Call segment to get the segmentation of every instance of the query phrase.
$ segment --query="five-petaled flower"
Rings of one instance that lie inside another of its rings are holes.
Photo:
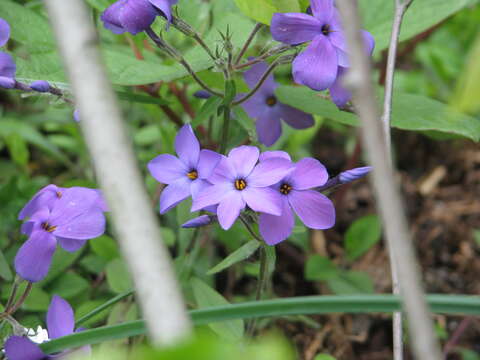
[[[11,89],[15,87],[15,83],[16,65],[12,57],[8,54],[0,51],[0,88]],[[10,36],[10,26],[4,19],[0,18],[0,47],[6,44]]]
[[[312,189],[324,185],[328,179],[328,174],[325,168],[318,160],[311,158],[304,158],[295,164],[293,171],[287,175],[274,185],[272,189],[280,195],[282,202],[282,211],[279,217],[271,214],[260,214],[259,223],[259,229],[262,236],[268,245],[274,245],[286,239],[291,233],[295,223],[294,212],[307,227],[314,229],[327,229],[333,226],[335,222],[335,209],[333,203],[324,195]],[[290,161],[289,155],[282,151],[264,152],[260,158],[260,164],[275,158],[280,158]]]
[[[75,187],[64,189],[58,188],[53,184],[39,191],[20,213],[19,218],[23,219],[27,217],[28,221],[22,225],[22,232],[28,235],[28,239],[19,250],[15,258],[15,270],[23,278],[31,282],[38,282],[47,275],[57,243],[67,251],[73,252],[81,248],[87,240],[97,237],[103,234],[105,230],[105,217],[103,213],[107,208],[98,190],[79,187]]]
[[[77,331],[81,331],[81,329],[74,330],[75,320],[73,310],[67,301],[56,295],[54,295],[48,309],[46,321],[47,322],[48,336],[50,339],[54,339],[72,334]],[[42,351],[39,346],[27,337],[19,336],[10,336],[5,343],[4,348],[8,360],[44,360],[58,358],[62,354],[57,354],[49,356]],[[79,349],[84,355],[88,355],[91,351],[90,346],[86,346]]]
[[[233,149],[229,152],[228,157],[223,156],[212,174],[208,179],[213,185],[205,189],[193,200],[192,211],[196,211],[218,203],[217,214],[221,227],[226,230],[230,228],[246,205],[252,210],[279,216],[282,212],[282,200],[280,194],[268,186],[275,184],[289,173],[292,168],[290,161],[280,158],[274,158],[261,162],[256,166],[260,154],[258,148],[244,145]]]
[[[191,126],[189,124],[182,126],[175,139],[175,148],[178,158],[170,154],[161,154],[148,163],[148,168],[152,176],[161,183],[169,185],[162,191],[160,199],[160,213],[165,213],[176,205],[190,196],[195,199],[202,190],[211,185],[207,180],[220,160],[221,155],[213,151],[205,149],[200,150],[200,145],[194,134]]]
[[[275,95],[275,90],[278,85],[274,79],[273,74],[271,74],[254,95],[242,104],[242,106],[250,117],[256,120],[256,128],[259,141],[267,146],[273,145],[278,139],[282,132],[281,123],[281,119],[295,129],[304,129],[313,126],[314,121],[311,115],[287,105],[280,103]],[[254,65],[244,73],[244,80],[252,90],[268,68],[267,63],[263,62]]]
[[[134,35],[149,28],[155,20],[158,15],[165,17],[169,23],[172,21],[171,6],[177,3],[179,0],[118,0],[110,6],[102,13],[101,18],[106,28],[116,34],[120,34],[128,32]]]

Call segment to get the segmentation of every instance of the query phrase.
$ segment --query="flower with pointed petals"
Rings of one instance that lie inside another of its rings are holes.
[[[304,158],[295,164],[294,170],[270,188],[281,196],[282,204],[282,211],[279,217],[271,214],[260,214],[259,223],[259,230],[266,243],[270,245],[274,245],[286,239],[291,233],[295,223],[294,212],[306,226],[313,229],[327,229],[333,226],[335,222],[335,211],[333,203],[325,196],[312,189],[321,186],[328,180],[328,174],[325,168],[318,160],[311,158]],[[290,159],[287,153],[280,151],[264,152],[260,158],[260,164],[275,158]]]
[[[105,232],[105,217],[102,209],[99,205],[99,193],[91,189],[73,187],[66,190],[62,193],[53,192],[50,188],[42,192],[30,202],[22,211],[20,216],[30,218],[22,227],[22,232],[26,233],[29,237],[19,250],[14,261],[16,272],[23,278],[31,282],[41,281],[47,274],[58,242],[65,251],[73,252],[81,248],[88,239],[96,238]]]
[[[275,90],[278,85],[274,79],[273,74],[271,74],[254,95],[241,105],[250,117],[256,119],[256,128],[258,136],[260,142],[267,146],[273,145],[278,139],[282,132],[280,119],[295,129],[304,129],[313,126],[314,121],[312,116],[299,110],[279,102],[275,95]],[[250,89],[253,89],[268,67],[265,61],[254,65],[244,73],[244,79]]]
[[[275,13],[272,18],[271,25],[271,32],[274,39],[287,44],[295,45],[311,41],[307,48],[294,59],[293,66],[293,75],[295,82],[305,85],[316,91],[324,90],[332,86],[337,78],[339,67],[348,67],[349,63],[347,53],[346,42],[340,22],[338,11],[334,6],[334,0],[311,0],[311,9],[313,16],[302,13]]]
[[[171,6],[177,3],[179,0],[118,0],[110,6],[102,13],[101,18],[106,28],[116,34],[121,34],[125,32],[129,32],[134,35],[145,30],[150,27],[158,15],[165,17],[169,23],[172,21]]]
[[[207,180],[220,160],[221,155],[213,151],[204,149],[200,150],[200,145],[194,134],[191,126],[189,124],[182,126],[175,139],[175,149],[178,157],[168,154],[161,154],[148,163],[148,168],[151,174],[157,181],[169,185],[161,192],[160,203],[160,213],[163,214],[191,195],[194,200],[201,190],[211,185]]]
[[[75,322],[73,310],[67,301],[54,294],[47,313],[47,326],[49,339],[53,339],[72,334],[75,332],[74,329]],[[60,354],[56,354],[51,356],[47,355],[41,350],[39,346],[27,337],[17,336],[12,336],[7,339],[4,346],[6,355],[8,360],[44,360],[58,358]],[[90,346],[86,346],[79,349],[86,355],[90,354]],[[81,331],[80,328],[75,331]]]
[[[10,27],[8,23],[8,22],[1,18],[0,19],[0,47],[4,46],[6,44],[10,37]]]
[[[290,161],[279,158],[273,158],[262,162],[256,165],[259,157],[259,149],[252,146],[241,146],[231,150],[226,158],[224,155],[212,174],[208,179],[213,185],[203,190],[193,202],[192,211],[196,211],[218,203],[217,214],[221,227],[226,230],[231,227],[243,209],[247,206],[255,211],[276,215],[280,215],[282,211],[282,200],[280,194],[268,187],[276,183],[290,172],[292,167]]]

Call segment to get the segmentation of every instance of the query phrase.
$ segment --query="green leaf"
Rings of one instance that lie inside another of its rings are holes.
[[[24,139],[17,133],[13,133],[5,137],[4,136],[5,143],[9,151],[11,157],[13,161],[19,165],[23,166],[27,165],[29,158],[30,154],[26,143]]]
[[[316,356],[315,356],[314,360],[336,360],[333,356],[326,354],[320,354]]]
[[[478,246],[480,246],[480,230],[476,229],[478,230],[474,230],[473,234],[474,238],[475,241]]]
[[[341,295],[349,295],[367,293],[373,293],[374,289],[373,283],[370,277],[366,273],[353,271],[346,272],[341,272],[335,277],[327,280],[328,287],[336,294]]]
[[[7,282],[12,280],[13,278],[13,276],[9,265],[2,251],[0,249],[0,277],[2,277]]]
[[[460,353],[462,357],[462,360],[480,360],[480,355],[476,352],[469,349],[465,349],[459,348],[460,349],[456,349],[456,352]]]
[[[314,255],[309,257],[305,265],[305,279],[311,281],[323,281],[328,280],[334,278],[338,276],[339,270],[333,262],[327,258],[319,255]]]
[[[47,310],[50,303],[50,296],[43,290],[37,285],[34,285],[29,295],[22,306],[22,309],[28,311],[40,311],[42,312]],[[19,287],[18,291],[20,294],[23,287]]]
[[[201,308],[205,308],[222,305],[229,305],[228,301],[221,295],[202,281],[194,277],[191,281],[192,288],[197,305]],[[233,321],[228,321],[220,323],[216,323],[208,324],[211,329],[221,337],[230,341],[239,341],[242,339],[244,331],[244,325],[242,320],[235,320]]]
[[[275,270],[276,260],[276,253],[275,246],[273,246],[263,245],[264,250],[266,255],[266,278],[269,283],[270,283],[270,279],[271,279]]]
[[[237,90],[236,89],[236,85],[234,80],[227,80],[225,83],[225,95],[223,99],[223,104],[228,105],[233,101],[236,95]]]
[[[131,92],[123,91],[116,91],[116,95],[117,95],[119,99],[127,101],[145,104],[161,105],[165,105],[169,104],[169,102],[163,99],[146,95],[139,94]]]
[[[235,264],[248,258],[257,251],[260,245],[259,241],[255,240],[251,240],[245,244],[229,255],[219,263],[208,271],[206,275],[211,275],[219,272]]]
[[[121,259],[115,259],[107,264],[106,269],[106,275],[109,286],[112,291],[118,294],[128,292],[133,286],[132,281],[126,265]]]
[[[77,274],[73,272],[67,272],[67,273],[58,278],[50,284],[48,289],[50,294],[56,294],[68,300],[82,293],[89,288],[89,282],[87,281]]]
[[[112,260],[116,258],[120,257],[117,244],[116,244],[115,240],[110,237],[106,235],[102,235],[102,236],[89,240],[89,245],[93,252],[99,256],[107,260]]]
[[[247,16],[261,23],[269,25],[273,15],[277,10],[270,0],[257,0],[253,1],[249,0],[234,0],[239,9]]]
[[[198,112],[195,118],[192,123],[192,125],[194,128],[203,123],[211,117],[214,116],[215,118],[217,114],[217,110],[223,102],[222,98],[215,96],[213,96],[207,99]]]
[[[252,142],[256,142],[257,140],[256,128],[255,121],[249,117],[247,113],[245,111],[241,106],[237,106],[233,108],[234,115],[234,120],[236,120],[247,132]]]
[[[53,257],[52,264],[49,271],[48,275],[44,279],[38,283],[41,286],[48,284],[55,279],[60,275],[64,273],[66,269],[68,269],[82,253],[82,251],[77,251],[72,253],[66,251],[61,248],[57,248]]]
[[[345,247],[348,260],[352,261],[361,256],[380,240],[381,234],[381,223],[377,215],[369,215],[358,219],[350,225],[345,234]]]

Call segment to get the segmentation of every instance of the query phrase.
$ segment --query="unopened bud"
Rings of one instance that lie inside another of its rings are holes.
[[[195,228],[205,226],[211,224],[215,219],[216,221],[216,216],[214,215],[202,215],[200,216],[192,219],[180,226],[183,228]]]
[[[35,91],[45,93],[45,92],[49,92],[51,88],[51,86],[47,81],[43,80],[38,80],[36,81],[35,81],[30,84],[30,88],[34,90]]]
[[[371,165],[366,167],[362,167],[356,168],[342,172],[339,176],[340,182],[342,184],[348,183],[354,181],[363,177],[369,173],[372,169]]]

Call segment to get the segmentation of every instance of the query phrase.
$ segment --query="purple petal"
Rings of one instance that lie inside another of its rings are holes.
[[[212,185],[210,182],[203,179],[197,179],[193,181],[191,181],[190,188],[190,194],[191,192],[192,199],[196,199],[201,192]]]
[[[5,45],[10,37],[10,27],[8,23],[8,22],[1,18],[0,19],[0,47]]]
[[[5,351],[6,356],[8,360],[40,360],[48,358],[43,352],[38,345],[34,343],[26,337],[16,336],[10,336],[7,340],[4,345]]]
[[[196,137],[190,124],[185,124],[179,131],[175,139],[175,149],[181,161],[189,167],[188,170],[192,169],[196,169],[199,159],[200,149],[200,145]]]
[[[304,112],[300,110],[284,104],[278,104],[278,108],[277,112],[282,120],[292,127],[296,129],[304,129],[314,126],[314,121],[313,116]]]
[[[212,205],[218,204],[228,195],[233,191],[236,191],[231,183],[224,182],[210,186],[205,189],[199,193],[197,197],[193,199],[192,207],[191,210],[192,212],[200,210]]]
[[[324,185],[328,179],[328,173],[324,165],[317,160],[312,158],[304,158],[295,164],[295,169],[291,173],[289,177],[291,179],[293,188],[296,190],[304,190]]]
[[[109,209],[108,205],[105,199],[101,190],[97,189],[93,189],[97,194],[98,197],[96,202],[96,206],[97,206],[104,212],[108,212],[109,210]]]
[[[124,6],[129,0],[119,0],[111,5],[102,13],[101,18],[102,22],[104,23],[104,27],[116,34],[122,34],[126,31],[123,26],[120,20],[120,14]]]
[[[155,9],[148,0],[130,0],[126,1],[120,9],[118,15],[118,19],[120,23],[122,28],[134,35],[147,29],[154,21],[157,15],[157,11]]]
[[[277,150],[278,151],[266,151],[261,153],[259,159],[260,162],[273,158],[281,158],[291,161],[290,155],[286,152]]]
[[[311,40],[321,33],[321,27],[322,25],[320,21],[314,17],[303,13],[275,13],[272,18],[271,23],[271,33],[274,40],[284,43],[294,45],[300,44]]]
[[[191,184],[191,180],[186,177],[184,179],[180,179],[164,188],[161,194],[160,199],[160,213],[163,214],[171,209],[177,205],[177,204],[191,196],[191,192],[190,188]]]
[[[0,88],[7,89],[11,89],[15,88],[16,84],[16,80],[12,78],[8,77],[0,76]]]
[[[212,174],[215,168],[222,158],[222,155],[210,150],[204,149],[200,151],[200,153],[197,168],[199,178],[204,179],[209,178]]]
[[[228,230],[233,224],[245,206],[245,202],[242,197],[241,192],[234,190],[230,192],[223,199],[220,203],[217,210],[217,214],[220,226],[225,230]]]
[[[255,87],[262,76],[268,69],[268,65],[265,61],[252,65],[249,70],[248,70],[243,73],[243,77],[249,88],[252,89]],[[277,86],[272,73],[271,73],[264,82],[258,91],[259,92],[265,92],[273,94],[274,90]]]
[[[192,219],[181,225],[182,228],[195,228],[205,226],[213,222],[216,217],[217,216],[206,215],[202,215],[200,216]]]
[[[237,175],[237,173],[233,166],[232,162],[225,156],[221,155],[221,158],[208,180],[209,181],[214,184],[219,184],[231,181],[233,181]]]
[[[32,232],[34,228],[35,222],[31,221],[27,221],[21,225],[21,233],[26,235],[29,236]]]
[[[306,226],[313,229],[327,229],[331,227],[335,224],[335,209],[333,203],[325,196],[313,190],[304,190],[302,191],[292,190],[288,196],[289,202],[295,212]]]
[[[48,92],[50,91],[51,87],[51,86],[48,81],[42,80],[36,80],[38,81],[34,81],[29,85],[31,89],[35,90],[35,91],[43,93]]]
[[[327,23],[330,21],[333,15],[335,10],[334,5],[334,0],[311,0],[310,5],[311,3],[311,9],[313,14],[322,24]]]
[[[329,89],[332,100],[336,105],[340,108],[344,107],[351,99],[352,95],[351,91],[344,87],[342,81],[343,83],[345,72],[346,74],[347,69],[339,66],[337,79],[335,81]]]
[[[249,176],[258,160],[259,156],[259,148],[252,146],[242,145],[231,150],[228,155],[228,160],[232,165],[235,170],[238,177],[245,178]]]
[[[270,112],[271,110],[270,106],[266,102],[269,96],[274,96],[273,92],[268,94],[262,93],[264,92],[255,93],[255,94],[247,100],[242,103],[241,106],[245,111],[251,118],[255,119],[261,116],[266,112]]]
[[[266,146],[270,146],[274,144],[278,139],[281,135],[282,131],[280,119],[275,112],[269,111],[265,111],[263,115],[258,117],[256,121],[256,129],[259,142]]]
[[[161,154],[150,161],[147,165],[147,167],[151,175],[158,181],[165,184],[170,184],[186,177],[186,175],[190,169],[188,169],[186,165],[176,157],[170,154]]]
[[[58,226],[57,229],[52,233],[57,236],[70,239],[83,240],[93,239],[101,235],[105,232],[105,217],[101,209],[95,207],[77,216],[67,223]]]
[[[46,206],[51,207],[56,200],[58,200],[57,192],[59,189],[56,185],[50,184],[39,190],[29,202],[23,207],[18,216],[19,220],[29,217],[34,213],[41,208]]]
[[[366,166],[368,167],[360,167],[348,170],[343,172],[339,174],[339,179],[342,184],[345,184],[354,181],[363,177],[369,173],[373,168],[370,166]]]
[[[52,225],[59,226],[68,224],[78,216],[83,214],[89,211],[93,208],[98,208],[98,193],[92,189],[81,187],[72,187],[65,190],[60,197],[55,203],[52,209],[49,221]],[[58,234],[59,236],[72,237],[64,235]]]
[[[209,99],[212,95],[211,93],[205,90],[198,90],[192,95],[195,97],[201,99]]]
[[[15,78],[16,70],[16,65],[11,55],[3,52],[0,52],[0,76],[3,77],[14,79]]]
[[[87,241],[88,240],[80,240],[76,239],[59,237],[57,235],[57,240],[60,246],[65,250],[69,252],[73,252],[77,251],[83,247]]]
[[[281,215],[282,209],[282,195],[277,191],[269,187],[260,188],[252,187],[248,187],[243,191],[241,193],[243,198],[248,205],[251,209],[258,212],[265,213],[278,216]]]
[[[293,63],[293,76],[296,83],[305,85],[316,91],[324,90],[331,86],[337,77],[337,69],[338,67],[337,52],[326,36],[321,35],[316,37],[306,49],[296,57]]]
[[[347,52],[347,43],[341,22],[341,18],[339,12],[335,9],[332,17],[329,22],[329,27],[330,33],[329,31],[328,37],[332,43],[333,46],[342,51]]]
[[[73,113],[73,117],[74,121],[79,122],[80,120],[80,113],[78,109],[75,109]]]
[[[274,245],[284,240],[289,237],[293,229],[294,225],[294,216],[285,196],[283,202],[283,208],[281,216],[276,216],[268,214],[260,214],[259,221],[259,230],[261,235],[265,241],[269,245]]]
[[[45,231],[34,231],[29,238],[18,251],[14,261],[16,271],[22,278],[32,282],[36,282],[42,280],[47,275],[56,246],[56,242],[55,238],[52,234]]]
[[[273,159],[268,159],[259,163],[248,178],[247,181],[248,186],[259,187],[264,187],[272,185],[280,181],[286,176],[293,170],[293,166],[291,162],[285,159],[281,158],[271,158]]]
[[[370,57],[372,55],[375,45],[375,41],[373,37],[369,32],[365,30],[361,30],[363,39],[364,39],[364,43],[366,50]]]
[[[46,319],[49,338],[53,339],[71,334],[74,332],[74,323],[75,325],[74,315],[73,311],[69,303],[62,298],[56,295],[54,295],[49,306]]]
[[[168,0],[149,0],[151,4],[157,8],[168,21],[170,23],[172,18],[171,13],[171,4],[172,2]]]

